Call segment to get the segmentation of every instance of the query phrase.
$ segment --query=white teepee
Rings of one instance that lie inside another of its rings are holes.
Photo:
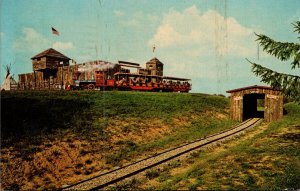
[[[10,73],[11,69],[11,65],[7,65],[5,68],[7,73],[5,78],[1,86],[1,91],[6,90],[11,90],[11,84],[16,84],[16,82],[13,77]]]

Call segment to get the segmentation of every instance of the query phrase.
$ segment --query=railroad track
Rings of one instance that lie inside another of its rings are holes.
[[[211,144],[215,143],[224,139],[229,138],[238,134],[247,129],[255,126],[260,123],[263,119],[255,118],[251,118],[237,125],[230,129],[202,138],[189,143],[184,144],[179,146],[162,152],[152,156],[119,168],[96,176],[89,179],[84,180],[75,184],[62,188],[62,190],[95,190],[102,189],[107,186],[139,173],[170,160],[192,151]]]

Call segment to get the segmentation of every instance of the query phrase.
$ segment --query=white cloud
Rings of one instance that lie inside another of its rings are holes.
[[[21,51],[27,50],[29,49],[34,52],[38,52],[42,50],[50,47],[50,41],[43,36],[42,34],[38,33],[35,29],[26,27],[27,28],[23,28],[21,37],[17,38],[13,45],[13,46],[16,50]]]
[[[257,59],[257,44],[254,33],[255,29],[243,26],[233,17],[225,17],[215,10],[210,10],[202,12],[194,5],[181,11],[171,9],[163,15],[161,22],[152,37],[148,42],[148,46],[151,47],[155,44],[156,48],[155,56],[159,58],[165,65],[165,75],[190,78],[198,83],[192,88],[198,92],[204,91],[209,87],[214,92],[224,92],[230,85],[233,81],[239,81],[241,84],[246,82],[249,83],[253,77],[251,70],[251,66],[244,58]],[[243,84],[247,86],[252,84]]]
[[[74,47],[74,46],[72,42],[56,42],[51,46],[55,49],[60,50],[60,51],[65,50],[73,49]]]
[[[178,47],[182,47],[185,49],[192,47],[193,52],[198,50],[200,54],[205,54],[209,51],[214,50],[216,54],[223,56],[227,54],[233,54],[241,56],[248,56],[253,54],[253,45],[255,45],[254,38],[254,31],[239,24],[233,17],[225,18],[215,10],[210,10],[202,14],[195,5],[194,5],[180,12],[173,9],[170,9],[168,13],[164,15],[161,24],[157,29],[156,34],[148,41],[149,45],[155,44],[159,47],[163,48]],[[204,46],[208,50],[206,51],[202,51]]]

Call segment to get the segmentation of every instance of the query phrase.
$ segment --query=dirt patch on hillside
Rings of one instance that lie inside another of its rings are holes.
[[[107,132],[110,136],[110,142],[115,143],[119,141],[126,140],[130,140],[136,143],[139,143],[146,142],[153,139],[158,138],[170,133],[172,131],[172,127],[163,123],[161,120],[155,119],[143,120],[143,121],[135,119],[128,119],[124,120],[117,120],[113,125],[109,125],[107,129]]]
[[[87,178],[94,173],[100,170],[103,165],[101,161],[101,154],[97,152],[92,152],[92,145],[85,141],[75,140],[71,142],[62,142],[58,141],[46,143],[42,145],[29,147],[26,151],[17,149],[12,147],[1,150],[2,158],[1,168],[2,170],[2,183],[5,188],[14,190],[19,189],[25,190],[30,189],[40,189],[47,188],[52,189],[60,187],[61,182],[72,182],[81,180]]]

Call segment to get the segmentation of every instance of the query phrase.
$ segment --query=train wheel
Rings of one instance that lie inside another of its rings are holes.
[[[89,84],[87,87],[88,90],[94,90],[95,89],[95,85],[93,84]]]

